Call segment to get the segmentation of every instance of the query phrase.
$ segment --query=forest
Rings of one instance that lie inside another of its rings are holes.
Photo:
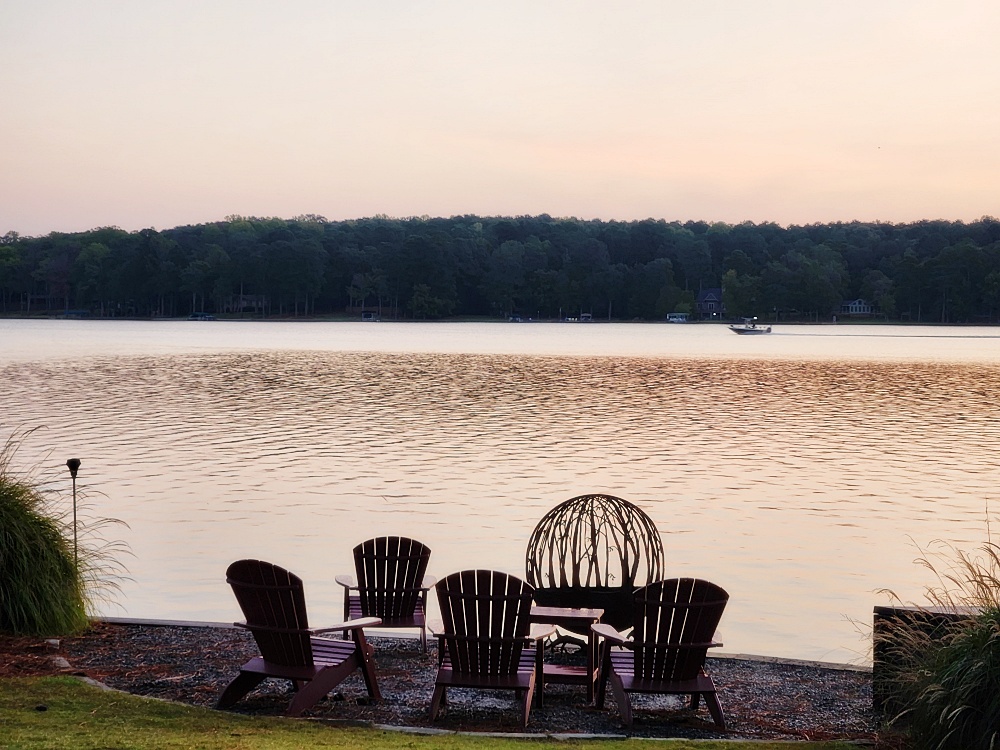
[[[157,230],[126,231],[113,227],[27,238],[10,231],[0,237],[0,314],[105,317],[182,317],[198,312],[230,317],[359,317],[367,311],[386,319],[423,320],[466,317],[556,319],[587,314],[598,320],[662,321],[669,312],[686,312],[698,319],[696,300],[700,289],[721,288],[726,317],[758,316],[768,320],[829,320],[847,299],[864,299],[875,319],[923,323],[996,323],[1000,317],[1000,220],[988,216],[974,222],[924,221],[903,224],[849,222],[782,227],[778,224],[588,220],[547,216],[412,218],[373,217],[340,222],[308,214],[290,219],[231,216],[219,222]]]

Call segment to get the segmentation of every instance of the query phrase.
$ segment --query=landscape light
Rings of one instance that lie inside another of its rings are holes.
[[[77,508],[76,485],[76,479],[79,468],[81,464],[80,460],[76,458],[69,458],[66,463],[71,475],[72,481],[73,524],[74,554],[74,564],[78,569],[78,553],[77,530]]]

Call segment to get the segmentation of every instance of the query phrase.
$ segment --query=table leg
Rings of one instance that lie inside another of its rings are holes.
[[[595,679],[594,675],[598,649],[597,637],[593,630],[588,628],[587,657],[587,692],[588,702],[593,705],[595,698]]]
[[[541,639],[536,645],[535,668],[536,691],[538,708],[544,708],[544,687],[545,683],[543,657],[544,645]]]

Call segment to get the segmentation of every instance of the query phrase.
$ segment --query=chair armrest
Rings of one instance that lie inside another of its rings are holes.
[[[321,628],[310,629],[309,633],[318,634],[335,631],[345,631],[362,629],[366,627],[374,627],[382,624],[382,619],[377,617],[369,617],[365,618],[360,618],[332,626]]]
[[[558,632],[555,626],[547,624],[532,624],[530,628],[529,633],[526,637],[530,640],[541,641]]]
[[[631,641],[610,625],[603,623],[591,624],[591,630],[597,635],[612,643],[622,646],[626,645]]]
[[[353,576],[347,575],[337,575],[335,578],[336,583],[337,583],[349,590],[358,588],[354,580]]]
[[[544,624],[532,624],[529,634],[525,638],[532,641],[542,640],[556,633],[557,630],[555,626]],[[454,635],[445,631],[443,623],[439,621],[431,621],[427,626],[432,635],[440,639],[449,636],[455,637]]]
[[[719,647],[724,645],[720,642],[712,641],[708,642],[676,643],[661,644],[669,648],[695,650]]]

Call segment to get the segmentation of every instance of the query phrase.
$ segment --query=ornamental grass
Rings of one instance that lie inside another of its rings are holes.
[[[91,605],[115,591],[124,569],[117,560],[117,554],[127,551],[121,542],[103,542],[98,532],[115,521],[108,519],[85,522],[77,531],[78,547],[74,545],[74,528],[71,519],[72,506],[61,494],[38,479],[34,472],[18,474],[11,465],[19,443],[17,436],[8,439],[0,451],[0,631],[16,635],[48,636],[77,634],[88,626]]]
[[[917,562],[932,572],[937,582],[924,591],[929,604],[908,618],[898,621],[879,636],[890,668],[887,685],[892,695],[893,716],[890,727],[906,737],[908,748],[942,750],[1000,750],[1000,546],[988,541],[975,556],[945,544],[937,552],[923,553]]]

